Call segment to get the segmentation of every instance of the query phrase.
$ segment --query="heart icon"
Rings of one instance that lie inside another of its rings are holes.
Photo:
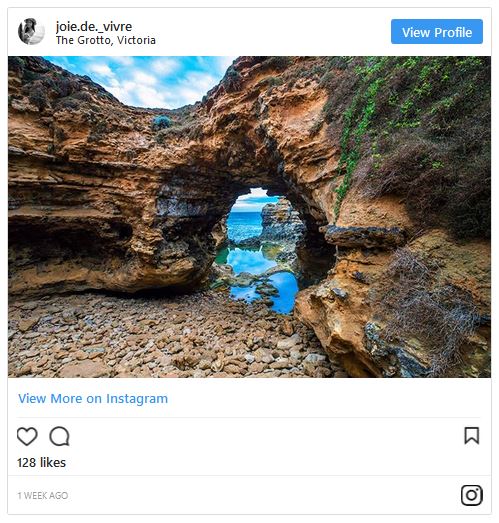
[[[28,446],[35,441],[38,435],[37,430],[33,427],[24,428],[26,427],[21,427],[17,429],[17,439],[22,442],[26,446]]]

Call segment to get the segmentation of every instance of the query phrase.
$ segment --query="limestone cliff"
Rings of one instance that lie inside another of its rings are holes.
[[[227,245],[228,240],[227,217],[225,216],[218,222],[217,222],[212,230],[212,236],[215,242],[215,248],[216,250]]]
[[[487,375],[490,368],[490,64],[487,58],[443,58],[241,57],[232,64],[222,81],[200,103],[172,111],[127,107],[88,78],[73,75],[38,57],[9,59],[9,288],[11,295],[101,289],[131,292],[146,288],[195,286],[209,270],[214,258],[217,226],[240,195],[260,186],[289,199],[305,224],[306,234],[299,251],[324,255],[331,267],[327,280],[300,293],[295,309],[299,319],[313,327],[331,358],[340,360],[353,376]],[[451,326],[452,344],[440,340],[446,318]],[[420,331],[399,312],[421,319]]]
[[[305,228],[299,216],[298,212],[293,209],[291,204],[286,198],[282,197],[274,204],[266,204],[262,210],[262,232],[260,236],[261,241],[288,242],[295,242],[299,240],[305,232]]]

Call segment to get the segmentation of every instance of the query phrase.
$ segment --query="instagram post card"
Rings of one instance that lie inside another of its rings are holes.
[[[291,6],[147,7],[100,7],[9,6],[5,67],[7,179],[5,298],[8,517],[122,515],[268,515],[491,515],[491,369],[492,89],[491,8],[348,8]]]

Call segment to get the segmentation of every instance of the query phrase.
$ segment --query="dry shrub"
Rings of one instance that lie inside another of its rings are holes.
[[[222,83],[227,93],[237,92],[237,91],[241,90],[242,86],[242,77],[240,73],[231,65],[227,70],[223,79],[222,78]]]
[[[283,71],[292,64],[292,57],[288,56],[270,56],[261,62],[260,66],[262,71],[268,70]]]
[[[380,148],[384,153],[376,169],[372,168],[367,172],[356,172],[354,182],[366,196],[374,198],[384,194],[396,194],[403,197],[408,210],[415,222],[425,226],[432,226],[436,224],[447,226],[456,238],[471,238],[477,236],[490,237],[490,152],[485,148],[476,154],[471,148],[471,141],[464,130],[459,138],[459,146],[456,146],[456,140],[435,142],[429,139],[422,130],[401,129],[379,140]],[[467,142],[469,150],[465,151]]]
[[[400,130],[380,140],[380,144],[391,152],[382,157],[382,161],[376,170],[373,165],[374,161],[370,155],[364,153],[363,158],[369,158],[372,167],[366,172],[356,172],[355,184],[359,186],[363,195],[375,198],[387,193],[396,193],[405,192],[408,196],[408,200],[414,198],[420,188],[424,191],[423,200],[429,196],[430,187],[418,178],[428,174],[425,164],[435,145],[421,137],[416,132],[407,130]]]
[[[325,74],[319,83],[329,94],[328,100],[323,108],[324,121],[329,124],[332,124],[339,129],[339,134],[341,135],[343,117],[352,99],[352,93],[354,93],[360,82],[359,76],[354,73],[353,68],[356,62],[354,59],[350,65],[351,69],[341,70],[333,69]]]
[[[461,361],[460,350],[468,337],[473,334],[480,321],[480,316],[469,293],[453,285],[447,284],[440,286],[436,284],[438,268],[405,248],[396,251],[387,272],[391,284],[378,299],[377,304],[380,315],[386,320],[385,337],[398,339],[402,336],[411,336],[421,341],[431,351],[431,363],[430,376],[441,376],[451,367]]]
[[[322,112],[332,142],[338,145],[338,136],[350,137],[342,145],[342,155],[359,160],[352,170],[351,181],[363,195],[375,198],[385,194],[395,194],[403,200],[414,223],[421,227],[442,227],[459,239],[490,237],[491,192],[490,61],[487,57],[363,57],[331,61],[318,85],[327,91],[329,96]],[[366,124],[365,116],[368,109],[370,116]]]

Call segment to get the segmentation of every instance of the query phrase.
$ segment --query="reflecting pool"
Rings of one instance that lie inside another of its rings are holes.
[[[231,248],[225,248],[220,251],[216,259],[216,263],[223,264],[228,264],[232,266],[235,274],[239,274],[243,272],[247,272],[255,275],[260,274],[277,265],[275,261],[266,257],[264,249],[254,249],[234,247],[236,248],[229,247]]]

